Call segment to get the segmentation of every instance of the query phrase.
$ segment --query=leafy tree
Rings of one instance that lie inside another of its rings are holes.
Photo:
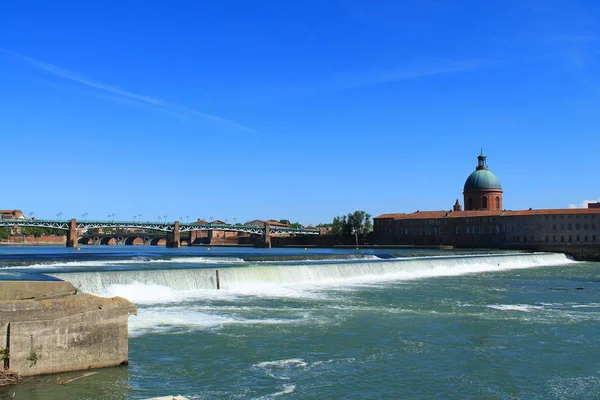
[[[371,215],[361,210],[360,211],[356,211],[345,216],[340,216],[334,217],[331,227],[331,233],[339,238],[341,242],[348,242],[352,236],[356,245],[359,245],[359,238],[363,239],[372,229]]]
[[[294,228],[296,229],[303,228],[303,225],[298,222],[294,222],[294,223],[289,224],[290,228]]]
[[[372,231],[371,215],[361,210],[348,215],[347,220],[348,224],[351,228],[351,232],[355,235],[355,240],[357,246],[358,244],[358,238],[360,234],[363,238],[371,229]]]
[[[344,227],[346,223],[345,219],[347,218],[345,216],[341,217],[338,216],[333,218],[332,227],[331,233],[336,236],[341,237],[343,236],[344,231]]]
[[[282,224],[291,225],[291,222],[289,220],[285,219],[280,219],[282,220],[277,221]]]

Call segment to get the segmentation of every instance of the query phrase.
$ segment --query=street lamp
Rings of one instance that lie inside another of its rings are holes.
[[[167,221],[167,215],[164,215],[164,222],[166,225]]]
[[[114,218],[116,214],[114,213],[111,214],[112,220],[112,222],[114,222]]]
[[[29,215],[30,219],[33,219],[34,212],[31,212],[27,215]]]
[[[64,214],[61,212],[57,213],[56,215],[59,221],[61,220],[61,216]]]
[[[141,219],[142,215],[140,214],[138,214],[138,221],[141,222]]]
[[[82,219],[84,219],[84,221],[88,221],[87,220],[88,213],[86,212],[81,215]]]

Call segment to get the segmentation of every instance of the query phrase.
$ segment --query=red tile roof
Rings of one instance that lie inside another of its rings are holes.
[[[389,214],[382,214],[378,216],[374,217],[374,219],[393,219],[398,216],[400,215],[404,215],[404,213],[393,213]]]
[[[507,210],[504,215],[507,216],[513,216],[536,215],[571,215],[594,214],[600,214],[600,209],[580,208],[569,208],[567,209],[550,209],[528,210]]]
[[[385,214],[375,217],[375,219],[392,219],[399,220],[422,219],[453,218],[485,217],[498,216],[524,216],[547,215],[571,215],[596,214],[600,215],[600,209],[580,208],[570,208],[568,209],[552,209],[530,210],[492,210],[450,211],[419,211],[406,214],[402,213],[392,214]]]

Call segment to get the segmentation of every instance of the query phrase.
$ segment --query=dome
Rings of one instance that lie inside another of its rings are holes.
[[[502,190],[501,184],[498,178],[492,172],[487,169],[478,169],[472,173],[467,179],[464,186],[464,192],[491,189],[495,189]]]

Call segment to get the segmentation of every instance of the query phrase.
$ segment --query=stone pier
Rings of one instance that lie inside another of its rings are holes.
[[[77,226],[76,219],[71,219],[69,225],[69,229],[67,233],[66,247],[77,247],[78,242],[77,231]]]
[[[173,231],[168,234],[167,236],[167,240],[166,247],[171,248],[179,248],[181,245],[180,226],[180,222],[175,220],[174,224]]]
[[[265,222],[264,227],[264,247],[267,248],[271,248],[271,243],[270,224],[267,222]]]
[[[87,294],[79,293],[71,283],[62,281],[0,281],[0,349],[6,349],[8,356],[0,365],[0,369],[10,370],[24,376],[28,376],[82,370],[128,364],[128,317],[137,312],[136,307],[123,297],[103,298]]]

